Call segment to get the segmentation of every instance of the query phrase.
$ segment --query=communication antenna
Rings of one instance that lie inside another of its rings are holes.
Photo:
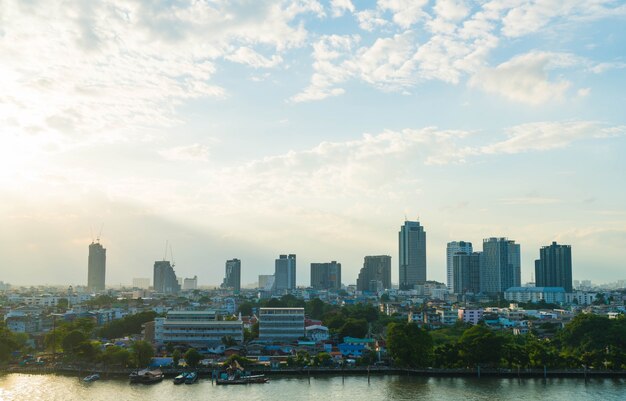
[[[173,267],[175,266],[175,262],[173,254],[173,249],[170,243],[170,253],[172,260],[171,266]]]
[[[98,238],[97,236],[96,240],[99,244],[101,236],[104,224],[103,222],[101,225],[101,226],[100,230],[98,234]]]
[[[164,254],[163,261],[166,261],[167,257],[168,244],[168,240],[166,240],[165,246],[165,250]]]

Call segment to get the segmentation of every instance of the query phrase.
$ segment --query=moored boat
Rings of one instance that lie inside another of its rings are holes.
[[[177,385],[180,384],[184,383],[187,377],[188,372],[182,372],[182,373],[178,375],[174,378],[173,383]]]
[[[240,376],[238,377],[233,375],[226,378],[219,378],[216,380],[216,384],[221,385],[249,384],[261,383],[265,383],[269,382],[269,378],[265,377],[265,375],[256,375]]]
[[[100,379],[100,375],[96,373],[95,374],[89,375],[83,378],[83,381],[86,382],[92,382]]]
[[[185,384],[191,384],[195,383],[198,379],[198,373],[196,372],[188,372],[185,379]]]
[[[132,372],[129,376],[130,382],[133,383],[151,384],[159,382],[163,380],[164,376],[160,369],[153,370],[143,369],[144,370],[139,370]]]

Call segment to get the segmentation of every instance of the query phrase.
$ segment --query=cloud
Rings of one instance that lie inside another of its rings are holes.
[[[272,55],[271,59],[267,58],[248,47],[239,47],[236,51],[229,55],[225,56],[227,60],[242,64],[246,64],[252,67],[257,68],[270,68],[282,63],[283,59],[280,55]]]
[[[434,7],[434,10],[438,16],[442,17],[443,19],[456,21],[464,18],[469,14],[469,9],[464,1],[460,0],[437,0],[437,1]]]
[[[398,25],[403,28],[408,28],[422,19],[427,18],[428,14],[422,9],[428,2],[428,0],[378,0],[377,5],[378,8],[383,11],[388,11],[392,13],[392,20]]]
[[[486,68],[479,72],[470,79],[469,84],[486,92],[497,94],[510,100],[535,105],[543,104],[550,101],[563,99],[567,91],[571,86],[571,82],[561,79],[553,81],[549,79],[548,71],[553,69],[570,67],[579,63],[576,57],[569,54],[542,52],[532,52],[517,56],[493,68]]]
[[[191,145],[175,147],[164,150],[158,152],[163,157],[168,160],[175,161],[207,161],[209,156],[210,150],[208,146],[195,143]]]
[[[330,5],[333,18],[334,17],[339,17],[343,15],[347,11],[354,14],[355,8],[351,0],[331,0]]]

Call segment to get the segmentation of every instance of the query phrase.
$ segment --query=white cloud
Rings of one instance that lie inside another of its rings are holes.
[[[562,78],[554,81],[549,80],[548,70],[572,66],[580,62],[576,58],[568,54],[541,52],[532,52],[525,54],[519,55],[493,68],[487,68],[479,72],[470,79],[470,85],[481,89],[486,92],[500,95],[510,100],[537,105],[553,100],[562,100],[572,83]]]
[[[456,21],[465,18],[469,12],[469,8],[464,0],[437,0],[436,4],[434,7],[435,13],[444,19]]]
[[[351,0],[331,0],[330,4],[333,17],[339,17],[343,15],[347,11],[354,14],[355,8]]]
[[[403,28],[408,28],[423,19],[428,18],[428,14],[422,9],[428,2],[428,0],[378,0],[377,5],[378,8],[383,11],[390,11],[393,15],[392,20],[398,25]]]
[[[224,57],[228,60],[242,64],[246,64],[252,67],[257,68],[270,68],[282,63],[283,59],[280,55],[272,55],[271,59],[267,58],[248,47],[240,47],[234,52]]]
[[[210,148],[208,146],[196,143],[191,145],[174,147],[169,149],[159,151],[159,154],[163,157],[168,160],[175,161],[207,161],[209,157],[210,152]]]

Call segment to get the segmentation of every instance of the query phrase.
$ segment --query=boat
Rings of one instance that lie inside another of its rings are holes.
[[[198,373],[196,372],[190,372],[188,373],[187,373],[185,381],[184,380],[185,384],[191,384],[195,383],[198,379]]]
[[[100,379],[100,375],[96,373],[95,374],[89,375],[83,378],[82,380],[85,382],[92,382]]]
[[[182,373],[178,375],[174,378],[173,383],[177,385],[180,384],[184,383],[187,377],[188,372],[182,372]]]
[[[233,375],[225,378],[219,378],[216,380],[216,384],[221,385],[227,385],[248,384],[265,383],[269,382],[269,378],[265,377],[265,375],[257,375],[237,376]]]
[[[133,383],[151,384],[159,382],[163,380],[164,375],[160,369],[152,370],[146,369],[139,370],[132,372],[129,376],[130,382]]]

